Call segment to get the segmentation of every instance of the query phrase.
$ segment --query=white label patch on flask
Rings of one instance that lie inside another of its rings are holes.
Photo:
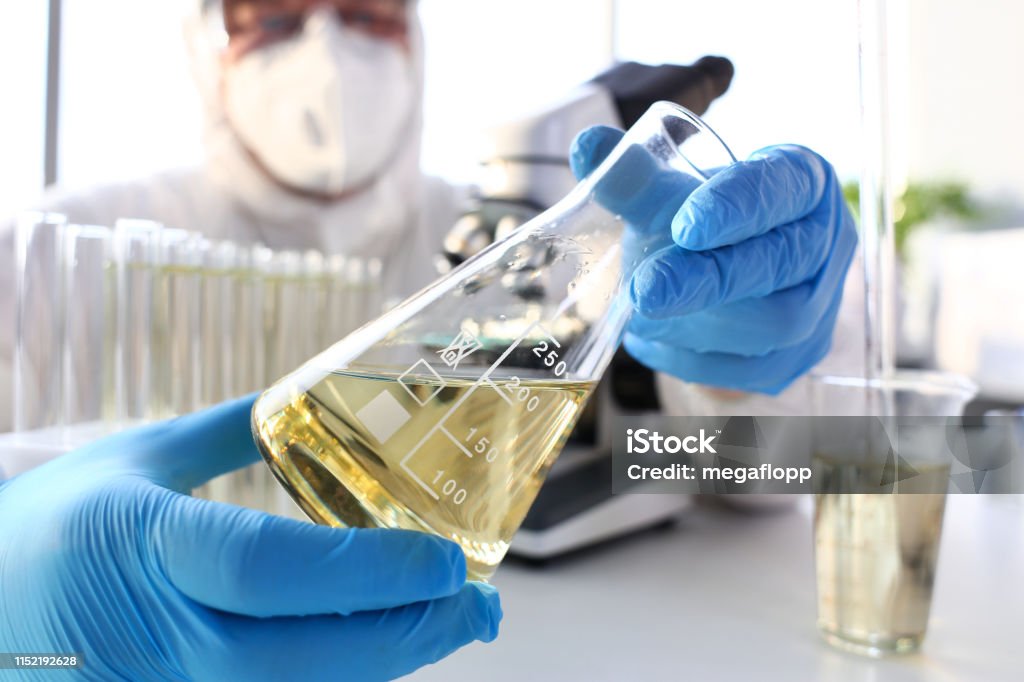
[[[360,420],[365,427],[382,445],[412,417],[407,411],[389,391],[384,390],[356,413],[356,417]]]

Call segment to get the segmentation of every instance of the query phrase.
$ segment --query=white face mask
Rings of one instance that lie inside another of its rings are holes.
[[[380,173],[393,159],[406,137],[403,129],[411,124],[416,98],[413,70],[408,58],[397,45],[345,27],[333,12],[321,8],[308,17],[300,34],[284,42],[253,51],[226,69],[224,86],[225,112],[236,135],[276,179],[287,185],[317,193],[336,194],[361,185]]]

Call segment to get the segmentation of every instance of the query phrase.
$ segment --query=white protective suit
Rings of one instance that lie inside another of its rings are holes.
[[[413,2],[410,6],[410,62],[418,100],[390,163],[365,190],[341,201],[328,203],[300,197],[274,183],[254,165],[226,121],[219,95],[219,69],[215,49],[203,43],[207,38],[201,19],[194,17],[187,27],[192,63],[205,106],[207,159],[201,167],[173,170],[131,182],[101,185],[82,192],[51,191],[31,208],[65,214],[72,223],[112,226],[120,218],[152,219],[167,226],[199,232],[208,238],[231,240],[240,244],[263,244],[274,249],[309,249],[383,259],[386,296],[405,296],[436,277],[432,258],[465,203],[469,191],[422,174],[419,165],[422,113],[423,53],[420,27]],[[13,302],[14,219],[0,223],[0,316],[12,322],[0,326],[0,433],[10,430],[12,419]]]
[[[215,51],[195,38],[202,29],[192,25],[190,40],[197,79],[206,107],[206,162],[202,167],[169,171],[133,182],[103,185],[81,193],[51,192],[32,208],[65,214],[72,223],[110,225],[120,218],[150,219],[170,226],[199,232],[210,238],[231,240],[241,244],[262,243],[274,249],[316,249],[326,253],[342,253],[383,259],[385,297],[403,297],[436,278],[433,261],[445,234],[463,210],[469,191],[421,174],[419,162],[422,113],[419,104],[391,163],[366,190],[340,202],[329,203],[298,197],[272,182],[248,157],[225,118],[220,101]],[[812,407],[806,378],[777,397],[750,395],[726,397],[668,377],[660,377],[659,390],[667,414],[809,414]],[[837,328],[834,352],[818,367],[824,371],[857,374],[863,362],[859,278],[854,271],[847,281],[846,303]],[[0,224],[0,315],[13,322],[13,221]],[[11,368],[14,324],[0,325],[0,433],[11,429]],[[411,62],[419,95],[422,91],[422,38],[414,3],[410,4]]]

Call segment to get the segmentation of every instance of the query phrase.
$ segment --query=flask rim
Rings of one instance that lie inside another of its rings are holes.
[[[731,149],[716,131],[699,116],[685,107],[670,101],[661,100],[653,103],[642,118],[657,117],[661,133],[670,144],[677,154],[706,179],[711,176],[705,174],[705,170],[693,162],[681,147],[681,143],[677,142],[665,125],[665,117],[671,117],[679,118],[696,128],[698,133],[706,133],[715,140],[728,157],[730,163],[736,163],[738,160]]]

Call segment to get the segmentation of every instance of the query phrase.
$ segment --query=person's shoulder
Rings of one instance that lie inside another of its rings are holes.
[[[202,191],[201,171],[197,168],[177,168],[163,171],[139,178],[99,183],[83,186],[56,186],[49,189],[36,201],[26,206],[26,210],[35,210],[62,214],[72,223],[111,226],[120,218],[132,218],[153,220],[169,224],[181,216],[182,203],[195,202]]]

